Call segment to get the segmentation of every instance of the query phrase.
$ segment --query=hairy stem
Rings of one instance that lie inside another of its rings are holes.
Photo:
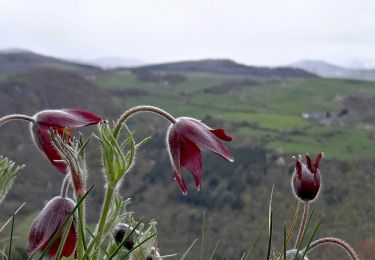
[[[35,119],[32,117],[26,115],[20,114],[12,114],[0,118],[0,127],[1,125],[14,120],[25,120],[34,123],[36,123]]]
[[[97,260],[97,255],[98,251],[95,252],[96,247],[99,246],[98,243],[101,243],[105,225],[109,210],[111,205],[112,199],[114,192],[115,188],[110,185],[108,185],[106,191],[103,207],[100,218],[97,228],[96,236],[97,238],[94,249],[93,260]]]
[[[300,226],[297,237],[296,239],[294,248],[298,248],[298,247],[301,242],[302,237],[305,231],[305,225],[307,220],[309,209],[309,202],[305,201],[307,202],[304,202],[304,209],[302,217]]]
[[[85,232],[85,207],[84,203],[81,203],[78,208],[79,219],[79,223],[78,224],[80,229],[78,233],[77,246],[77,253],[78,259],[82,259],[82,257],[84,253],[84,248],[83,244],[85,243],[84,238],[85,240],[84,234],[81,233],[84,232]],[[77,201],[81,200],[83,198],[81,197],[77,197]]]
[[[310,252],[310,251],[318,246],[328,243],[334,244],[341,247],[342,248],[348,253],[353,260],[359,260],[359,258],[357,254],[354,250],[349,244],[342,240],[337,238],[331,237],[325,237],[327,238],[322,238],[312,242],[308,249],[304,249],[308,252]]]
[[[64,178],[61,188],[61,197],[65,198],[67,197],[68,189],[69,191],[70,181],[70,177],[68,175]]]
[[[141,105],[132,108],[128,110],[121,115],[114,128],[113,133],[113,134],[116,139],[118,135],[123,123],[130,117],[134,114],[138,112],[151,112],[156,113],[164,117],[174,124],[176,120],[172,115],[165,111],[159,108],[154,106],[145,105]]]

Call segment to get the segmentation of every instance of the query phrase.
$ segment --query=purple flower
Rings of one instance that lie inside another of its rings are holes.
[[[64,222],[75,206],[74,202],[70,199],[57,196],[50,200],[34,220],[29,233],[27,247],[27,253],[30,255],[39,250],[44,251],[55,233]],[[75,250],[77,239],[77,220],[74,218],[65,243],[62,250],[61,257],[64,256],[69,257]],[[48,251],[48,257],[52,260],[55,256],[61,242],[63,232],[61,232]]]
[[[61,173],[65,174],[68,172],[68,168],[65,163],[60,161],[62,158],[59,152],[53,143],[50,136],[50,130],[55,131],[62,136],[65,132],[65,137],[70,141],[72,137],[72,128],[76,128],[99,123],[104,120],[91,113],[76,109],[63,109],[59,110],[45,110],[34,115],[35,122],[31,126],[31,130],[32,136],[38,146],[51,162]]]
[[[199,190],[201,187],[201,176],[202,172],[201,155],[201,149],[205,148],[216,153],[229,161],[233,162],[233,158],[226,146],[220,140],[229,141],[233,140],[230,136],[226,135],[223,129],[212,129],[200,121],[192,118],[184,117],[176,119],[176,122],[169,127],[167,135],[167,144],[173,170],[173,174],[183,193],[187,194],[187,187],[182,175],[182,171],[181,168],[183,167],[190,171],[194,178],[196,186]]]
[[[319,163],[323,156],[323,152],[317,155],[317,156],[314,162],[312,162],[310,157],[307,153],[306,158],[306,166],[302,161],[301,155],[295,159],[295,169],[292,178],[292,183],[294,190],[296,196],[303,201],[309,201],[314,200],[319,192],[320,188],[320,178]]]

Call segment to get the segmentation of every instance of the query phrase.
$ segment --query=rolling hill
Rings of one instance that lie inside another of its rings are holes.
[[[209,251],[220,240],[216,259],[237,259],[254,239],[267,217],[269,193],[274,184],[275,239],[273,243],[278,250],[282,244],[283,225],[290,220],[296,203],[290,190],[290,177],[293,165],[291,156],[308,152],[312,154],[324,151],[326,155],[321,167],[324,188],[317,203],[317,216],[326,215],[318,236],[336,235],[352,243],[361,254],[367,253],[366,242],[374,239],[375,223],[371,220],[375,213],[375,202],[371,199],[375,193],[374,163],[375,155],[375,135],[372,109],[375,95],[375,82],[321,78],[300,70],[287,69],[280,71],[267,68],[256,68],[225,60],[172,63],[127,69],[103,70],[93,68],[91,77],[87,77],[83,66],[73,66],[67,69],[56,66],[46,67],[43,58],[40,64],[34,62],[29,68],[25,58],[10,62],[25,69],[18,71],[14,70],[0,79],[0,114],[17,113],[32,114],[43,108],[79,107],[90,110],[111,120],[115,119],[125,110],[137,104],[149,104],[162,107],[176,116],[191,116],[201,119],[212,127],[223,127],[234,137],[229,146],[235,158],[235,163],[231,164],[210,153],[204,153],[203,189],[199,192],[195,191],[191,175],[185,174],[190,190],[187,196],[182,195],[173,180],[167,152],[165,148],[165,132],[169,123],[149,114],[139,115],[129,120],[129,127],[135,130],[137,139],[151,135],[153,139],[141,149],[137,156],[138,164],[126,178],[121,188],[122,195],[132,197],[131,210],[135,211],[137,217],[145,216],[146,220],[154,218],[158,221],[159,243],[162,254],[182,253],[199,234],[203,209],[207,215],[207,247]],[[57,194],[62,178],[37,150],[30,139],[28,126],[21,122],[0,127],[0,154],[27,165],[21,176],[17,179],[9,195],[1,206],[0,222],[12,213],[22,202],[27,202],[17,220],[16,230],[18,251],[22,252],[28,226],[36,212],[42,207],[47,199]],[[89,196],[88,221],[96,220],[102,198],[103,178],[100,167],[100,149],[94,137],[89,144],[89,182],[95,184],[94,192]],[[266,251],[267,236],[263,236],[254,254],[262,260]],[[340,252],[333,250],[324,251],[314,259],[339,259]],[[191,257],[200,250],[196,246]]]
[[[292,67],[299,68],[308,72],[313,73],[322,77],[330,78],[334,78],[353,79],[364,80],[375,81],[375,69],[357,69],[347,68],[328,63],[323,61],[315,60],[304,60],[291,64]]]

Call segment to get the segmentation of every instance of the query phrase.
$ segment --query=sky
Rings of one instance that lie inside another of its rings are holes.
[[[209,0],[89,0],[66,0],[62,1],[50,0],[0,0],[0,49],[21,48],[48,55],[70,59],[91,60],[102,57],[119,57],[152,63],[209,58],[229,58],[246,64],[259,65],[282,65],[305,59],[318,59],[346,66],[365,67],[375,67],[375,0]]]

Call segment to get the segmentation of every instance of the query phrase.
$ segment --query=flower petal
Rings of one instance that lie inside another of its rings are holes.
[[[225,141],[231,141],[232,139],[232,137],[228,136],[223,129],[210,129],[212,130],[208,130],[212,133],[217,137]]]
[[[200,190],[201,186],[202,165],[201,158],[201,152],[199,148],[192,142],[186,139],[182,139],[180,146],[181,144],[181,152],[180,156],[181,158],[181,166],[187,168],[193,175],[197,189]]]
[[[179,134],[179,135],[183,136],[191,141],[201,148],[206,148],[216,153],[229,161],[233,162],[234,160],[231,154],[226,146],[222,143],[218,137],[210,131],[211,129],[202,123],[196,120],[191,120],[187,118],[179,118],[175,124],[176,130]]]
[[[62,109],[60,110],[45,110],[38,113],[34,116],[35,120],[36,120],[37,124],[42,124],[51,127],[69,128],[73,128],[85,126],[98,123],[104,120],[91,113],[83,110],[75,109]]]
[[[50,161],[61,173],[66,174],[67,174],[68,170],[69,170],[67,164],[63,162],[55,161],[57,160],[61,160],[62,158],[58,150],[52,141],[50,135],[50,127],[48,126],[43,125],[39,124],[32,124],[31,126],[32,136],[35,142],[42,151],[47,157]]]
[[[168,130],[167,137],[167,147],[173,169],[173,170],[179,172],[181,175],[180,151],[180,138],[177,133],[174,127],[173,126],[172,124]]]
[[[185,182],[182,176],[181,172],[173,171],[173,175],[177,182],[184,195],[186,195],[188,190]]]

